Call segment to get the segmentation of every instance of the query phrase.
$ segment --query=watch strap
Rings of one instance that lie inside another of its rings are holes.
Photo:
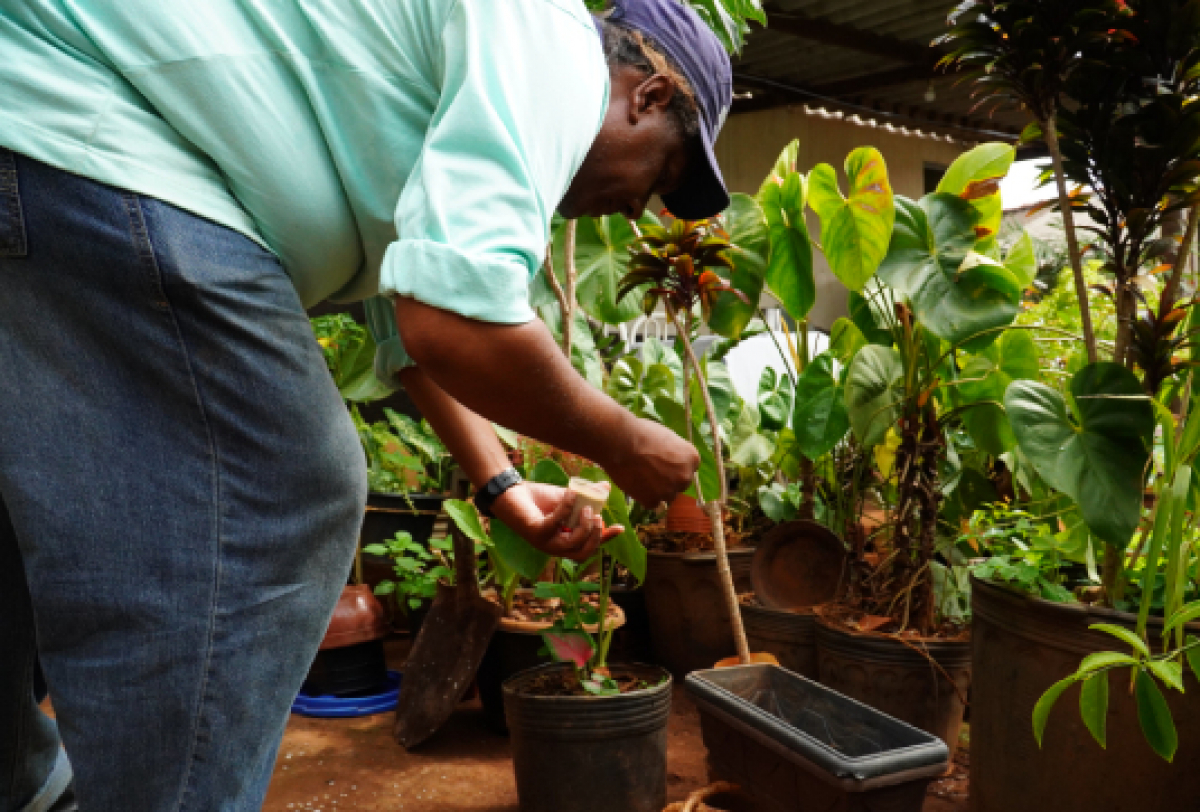
[[[493,517],[492,507],[497,499],[507,490],[524,480],[516,469],[510,467],[491,478],[482,488],[478,489],[473,498],[474,503],[481,514],[486,517]]]

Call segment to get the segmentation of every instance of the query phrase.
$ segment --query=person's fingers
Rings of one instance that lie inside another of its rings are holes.
[[[585,507],[581,512],[581,519],[577,527],[568,531],[560,531],[546,549],[550,554],[577,560],[584,560],[602,543],[603,529],[603,520],[593,514],[591,507]]]

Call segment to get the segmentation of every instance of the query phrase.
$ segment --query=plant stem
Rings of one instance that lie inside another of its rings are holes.
[[[698,500],[709,517],[713,535],[719,578],[730,615],[733,634],[739,660],[743,664],[749,664],[751,660],[735,587],[729,565],[724,533],[723,508],[727,496],[720,429],[716,411],[706,385],[702,368],[691,344],[690,333],[692,314],[687,313],[689,331],[680,333],[687,358],[697,378],[712,433],[714,455],[720,483],[720,497],[710,502],[705,503],[699,475],[693,477]],[[678,331],[679,327],[674,312],[667,310]]]
[[[1178,295],[1184,271],[1191,259],[1192,249],[1200,222],[1200,206],[1196,206],[1191,209],[1185,233],[1172,272],[1160,298],[1159,318],[1165,317],[1175,305]]]
[[[1091,316],[1086,283],[1083,273],[1081,254],[1075,228],[1070,198],[1067,188],[1064,164],[1057,132],[1056,116],[1052,110],[1046,121],[1041,123],[1053,164],[1068,250],[1073,272],[1082,325],[1089,363],[1095,363],[1098,359],[1095,338]]]
[[[598,636],[599,642],[596,668],[605,667],[612,637],[615,629],[606,629],[607,614],[612,580],[615,572],[616,556],[610,556],[607,571],[603,568],[603,551],[601,568],[602,576],[599,609],[600,616],[598,628]]]
[[[576,269],[575,256],[577,221],[571,220],[566,223],[564,231],[564,265],[565,287],[558,279],[553,267],[553,243],[548,246],[543,272],[558,301],[562,320],[561,347],[569,361],[571,357],[573,319],[575,308]]]

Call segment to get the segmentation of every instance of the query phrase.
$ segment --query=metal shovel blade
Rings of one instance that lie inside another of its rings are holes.
[[[478,669],[502,613],[501,606],[480,596],[475,568],[474,545],[456,528],[452,528],[456,576],[456,586],[439,585],[436,597],[405,664],[394,730],[396,740],[406,748],[415,747],[429,738],[448,720]]]

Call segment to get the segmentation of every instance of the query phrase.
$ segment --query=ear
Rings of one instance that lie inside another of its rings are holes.
[[[630,113],[639,118],[645,116],[666,112],[676,92],[675,82],[667,76],[656,74],[645,79],[634,89]],[[631,123],[637,123],[635,118]]]

